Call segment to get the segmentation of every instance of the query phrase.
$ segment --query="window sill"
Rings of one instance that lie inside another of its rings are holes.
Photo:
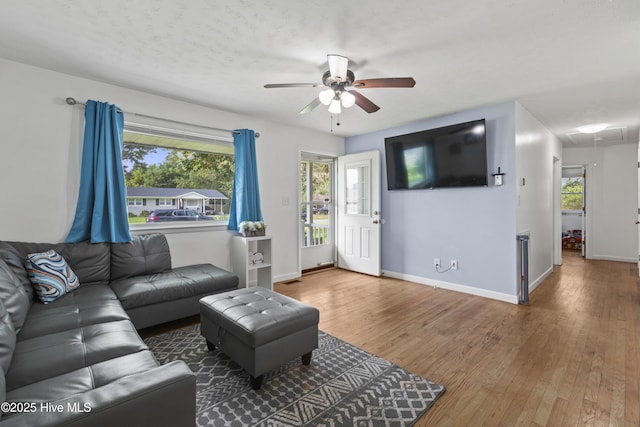
[[[160,223],[155,223],[133,224],[130,225],[130,230],[133,235],[138,235],[153,232],[160,232],[164,234],[181,233],[185,233],[194,232],[195,230],[208,231],[223,231],[227,230],[228,221],[203,221],[201,222],[169,223],[170,222]]]

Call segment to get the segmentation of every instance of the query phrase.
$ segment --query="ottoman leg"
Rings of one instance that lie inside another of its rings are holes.
[[[312,351],[301,356],[302,364],[304,365],[308,365],[311,363],[312,353]]]
[[[215,345],[210,341],[207,339],[206,341],[208,350],[211,351],[213,351],[215,349]]]
[[[255,377],[251,376],[250,380],[251,382],[251,386],[253,390],[259,390],[261,387],[264,377],[264,375],[259,375],[261,376]]]

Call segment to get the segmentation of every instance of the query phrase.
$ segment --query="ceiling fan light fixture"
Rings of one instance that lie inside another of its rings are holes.
[[[340,114],[341,112],[340,99],[336,97],[332,100],[330,105],[328,109],[329,112],[333,114]]]
[[[342,106],[345,108],[349,108],[353,106],[355,104],[356,100],[356,99],[354,95],[347,91],[342,91],[341,96]]]
[[[577,128],[578,131],[582,133],[591,134],[599,132],[607,128],[609,124],[605,123],[599,123],[597,124],[593,124],[581,126]]]
[[[318,97],[320,101],[323,105],[330,105],[335,96],[335,92],[331,89],[328,89],[321,91],[318,96]]]

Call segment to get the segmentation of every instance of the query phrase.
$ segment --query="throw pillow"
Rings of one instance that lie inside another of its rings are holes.
[[[47,252],[28,254],[25,260],[25,266],[30,280],[37,294],[42,302],[46,304],[55,300],[79,287],[79,283],[78,279],[63,257],[53,250]]]

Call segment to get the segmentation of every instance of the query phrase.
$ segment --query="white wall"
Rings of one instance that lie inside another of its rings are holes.
[[[562,211],[562,231],[575,230],[582,230],[582,215],[581,211]]]
[[[298,147],[314,148],[339,155],[345,150],[343,138],[274,123],[251,117],[196,105],[125,88],[58,73],[0,59],[0,126],[2,130],[0,149],[0,240],[55,242],[62,241],[68,233],[75,210],[79,181],[79,171],[84,121],[82,108],[66,106],[64,99],[71,96],[82,102],[91,99],[113,103],[127,111],[224,129],[249,128],[261,133],[256,145],[263,214],[273,240],[274,256],[274,276],[278,280],[296,276],[298,271],[298,242],[297,238],[298,216]],[[230,233],[225,230],[168,234],[175,266],[198,262],[211,262],[224,268],[231,268],[228,253]]]
[[[483,107],[368,134],[347,138],[346,143],[347,154],[377,149],[381,152],[382,164],[382,218],[386,221],[382,228],[382,268],[385,274],[422,283],[475,294],[511,302],[517,302],[516,262],[516,234],[515,133],[514,102]],[[487,121],[487,151],[489,175],[496,172],[499,166],[506,173],[504,185],[484,187],[420,190],[387,191],[384,138],[483,118]],[[459,260],[459,270],[438,274],[433,267],[433,258],[440,258],[445,268],[453,258]]]
[[[560,141],[550,132],[532,115],[518,103],[515,103],[515,111],[516,133],[515,138],[516,178],[517,228],[518,233],[529,232],[530,236],[529,247],[529,276],[530,290],[534,289],[553,269],[553,254],[554,239],[560,239],[554,233],[554,157],[562,160],[562,147]]]
[[[638,234],[636,222],[638,209],[638,174],[637,157],[638,143],[633,144],[601,145],[577,148],[572,147],[563,149],[563,162],[568,165],[586,164],[585,196],[587,215],[586,258],[632,262],[636,262],[638,255]]]

